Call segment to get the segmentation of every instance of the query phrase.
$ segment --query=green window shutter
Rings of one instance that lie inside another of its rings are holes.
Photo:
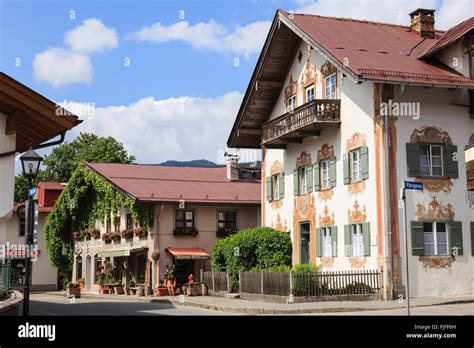
[[[424,255],[424,237],[423,222],[415,221],[411,221],[410,225],[411,229],[411,237],[412,251],[412,255],[416,256],[419,255]]]
[[[351,249],[352,251],[351,244],[350,225],[344,225],[344,242],[345,256],[351,256]]]
[[[368,147],[366,146],[364,146],[360,148],[361,158],[361,176],[363,180],[365,180],[369,178],[369,162]]]
[[[350,154],[348,153],[344,155],[343,162],[343,170],[344,184],[346,185],[350,183],[349,163],[350,158]]]
[[[267,176],[266,179],[266,200],[268,201],[272,201],[273,195],[273,191],[272,187],[273,183],[272,178],[271,176]]]
[[[313,191],[313,167],[312,165],[308,165],[307,167],[306,165],[306,178],[307,192],[309,193]]]
[[[371,252],[371,248],[370,231],[370,223],[366,222],[367,223],[362,223],[363,242],[364,246],[364,255],[366,256],[370,256]]]
[[[299,196],[299,174],[297,169],[295,169],[293,173],[293,182],[294,196]]]
[[[335,187],[336,185],[336,157],[331,157],[329,160],[329,173],[330,183],[330,187]]]
[[[456,160],[458,156],[457,149],[457,145],[447,144],[445,145],[444,158],[444,173],[447,178],[458,178],[458,161],[453,159],[456,157]]]
[[[450,254],[455,254],[453,248],[457,248],[457,255],[463,255],[463,251],[462,230],[462,222],[460,221],[450,221],[449,223],[448,221],[449,231],[449,237],[450,241],[449,245],[450,249],[448,252]]]
[[[317,257],[321,257],[322,255],[322,243],[321,228],[316,228],[316,255]]]
[[[282,199],[284,198],[285,180],[285,173],[283,172],[281,172],[277,175],[279,175],[279,198]]]
[[[332,248],[332,255],[333,257],[337,257],[337,247],[338,249],[337,239],[338,235],[337,230],[337,226],[332,226],[331,229]]]
[[[319,162],[316,162],[313,166],[313,175],[314,181],[313,183],[314,191],[320,191],[321,187],[320,170]]]
[[[420,149],[419,144],[415,143],[406,143],[406,149],[408,177],[419,177],[420,175]]]
[[[470,223],[471,229],[471,253],[474,257],[474,222],[472,222]]]

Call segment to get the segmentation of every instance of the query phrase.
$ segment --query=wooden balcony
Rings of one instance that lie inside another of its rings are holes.
[[[269,148],[285,148],[290,143],[301,143],[304,137],[320,135],[321,130],[328,128],[338,128],[340,125],[340,99],[316,99],[298,107],[292,112],[288,112],[262,125],[262,144]]]

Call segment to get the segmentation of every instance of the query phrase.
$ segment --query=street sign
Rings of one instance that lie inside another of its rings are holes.
[[[405,181],[405,189],[410,190],[418,190],[423,191],[423,183],[421,182]]]
[[[31,187],[33,188],[29,188],[28,191],[28,195],[31,200],[35,195],[36,193],[36,187]]]

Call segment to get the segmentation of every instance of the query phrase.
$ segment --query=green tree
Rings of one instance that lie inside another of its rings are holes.
[[[42,168],[38,175],[35,184],[40,181],[52,181],[65,182],[69,181],[73,172],[81,161],[96,162],[119,163],[132,163],[136,158],[132,155],[128,154],[123,145],[112,137],[100,137],[94,134],[88,133],[81,133],[76,139],[70,142],[66,142],[59,146],[54,148],[50,154],[44,160]],[[22,173],[15,177],[15,202],[23,202],[27,197],[27,181]]]

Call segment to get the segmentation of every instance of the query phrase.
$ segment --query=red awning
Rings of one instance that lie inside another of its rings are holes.
[[[210,255],[202,248],[177,248],[169,247],[168,246],[167,251],[172,254],[175,259],[187,260],[202,259],[209,259]]]

